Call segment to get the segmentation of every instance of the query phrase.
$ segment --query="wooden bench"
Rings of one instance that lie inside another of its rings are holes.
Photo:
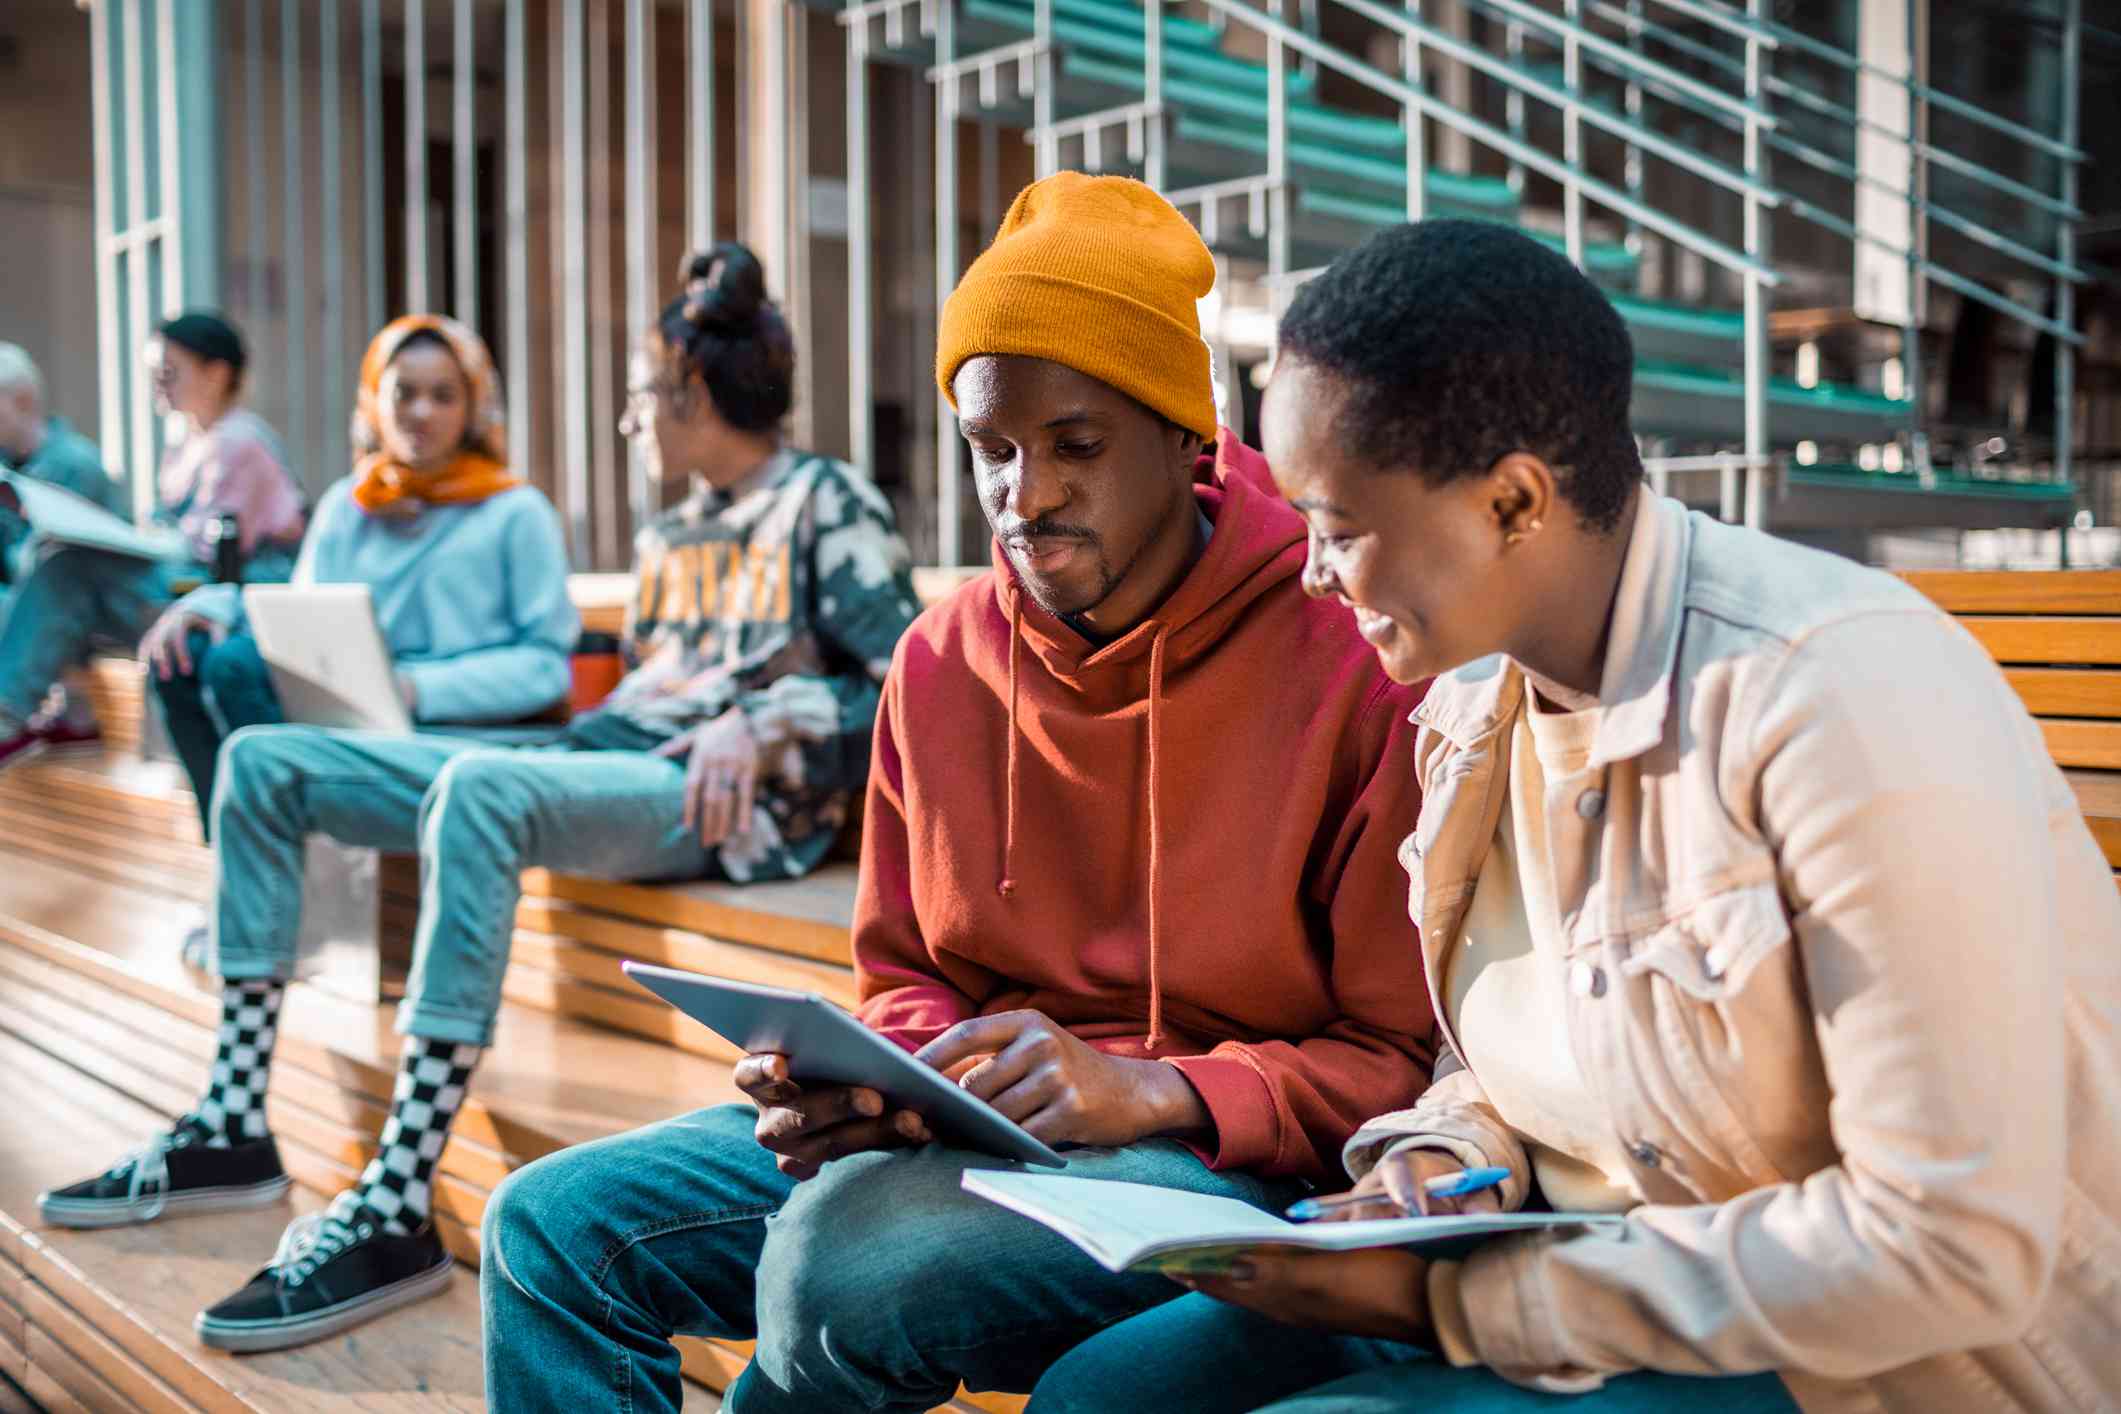
[[[1928,571],[1907,573],[1903,577],[1957,619],[1988,650],[2038,722],[2052,756],[2075,791],[2089,826],[2121,886],[2121,570],[2077,571]]]

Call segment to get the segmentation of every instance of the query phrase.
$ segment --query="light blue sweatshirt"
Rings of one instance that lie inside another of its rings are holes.
[[[408,520],[367,514],[352,500],[352,476],[327,489],[314,511],[292,579],[295,584],[368,583],[378,620],[397,667],[414,684],[414,718],[421,723],[473,724],[517,721],[545,710],[566,696],[580,623],[567,589],[568,565],[558,516],[544,494],[523,485],[473,504],[430,508]],[[183,602],[186,608],[240,630],[244,622],[238,587],[219,583],[194,590]]]

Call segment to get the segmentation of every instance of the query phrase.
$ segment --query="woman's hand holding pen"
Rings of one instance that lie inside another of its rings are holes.
[[[1398,1217],[1500,1212],[1500,1185],[1491,1183],[1463,1194],[1433,1192],[1466,1169],[1452,1154],[1439,1150],[1408,1148],[1386,1156],[1345,1195],[1321,1202],[1316,1221],[1372,1220]]]
[[[1374,1248],[1338,1253],[1272,1246],[1246,1252],[1217,1267],[1167,1274],[1188,1288],[1291,1325],[1414,1343],[1429,1339],[1431,1322],[1427,1301],[1427,1262],[1403,1248]],[[1500,1211],[1500,1190],[1492,1171],[1466,1171],[1456,1158],[1441,1150],[1410,1149],[1387,1156],[1346,1195],[1314,1202],[1319,1222]],[[1483,1186],[1465,1193],[1438,1193],[1436,1189],[1456,1187],[1452,1180],[1483,1181]]]

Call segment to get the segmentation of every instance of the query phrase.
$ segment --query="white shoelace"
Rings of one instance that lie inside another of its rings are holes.
[[[111,1172],[115,1173],[129,1165],[131,1169],[127,1198],[128,1206],[135,1206],[141,1203],[143,1193],[152,1187],[152,1195],[146,1207],[139,1209],[135,1215],[138,1221],[152,1221],[164,1212],[169,1188],[169,1176],[166,1156],[175,1134],[165,1134],[122,1157]]]
[[[365,1220],[354,1226],[335,1218],[327,1210],[296,1219],[284,1232],[270,1264],[278,1273],[279,1280],[290,1286],[298,1286],[316,1270],[343,1252],[355,1242],[373,1235],[373,1227]]]

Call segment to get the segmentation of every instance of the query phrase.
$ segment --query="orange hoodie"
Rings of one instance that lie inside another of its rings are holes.
[[[1263,460],[1225,433],[1222,453],[1195,494],[1214,531],[1203,558],[1151,618],[1099,649],[1021,593],[997,546],[994,570],[922,614],[897,647],[876,724],[853,939],[864,1021],[910,1050],[974,1015],[1036,1008],[1107,1052],[1167,1059],[1186,1073],[1216,1122],[1212,1166],[1323,1180],[1340,1175],[1339,1146],[1365,1118],[1412,1102],[1428,1084],[1434,1029],[1396,851],[1418,816],[1409,716],[1421,693],[1389,682],[1343,607],[1303,595],[1304,522],[1275,492]]]

